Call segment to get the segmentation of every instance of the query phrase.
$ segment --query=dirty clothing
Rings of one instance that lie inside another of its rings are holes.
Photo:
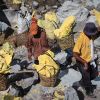
[[[88,71],[84,70],[84,65],[78,61],[77,62],[76,66],[77,66],[82,75],[82,84],[80,84],[84,86],[83,87],[87,90],[85,91],[90,91],[88,90],[92,91],[92,86],[91,79],[92,81],[95,77],[96,79],[97,68],[93,68],[95,67],[89,64],[91,63],[88,63],[89,69],[88,67]]]
[[[42,54],[49,49],[48,42],[47,41],[46,34],[43,29],[39,27],[38,32],[36,35],[29,37],[28,42],[28,46],[27,44],[28,48],[28,52],[32,54],[34,56],[35,60],[39,57],[38,56]]]
[[[84,61],[90,62],[91,60],[91,48],[90,43],[91,39],[88,38],[84,33],[80,33],[80,35],[76,42],[75,46],[74,47],[73,52],[76,52],[80,54],[82,59],[86,60]]]

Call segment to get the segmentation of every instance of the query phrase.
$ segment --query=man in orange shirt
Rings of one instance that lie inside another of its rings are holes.
[[[49,49],[49,47],[47,39],[46,34],[44,30],[43,28],[42,30],[42,28],[38,26],[37,21],[37,19],[33,17],[32,20],[32,22],[30,26],[28,37],[27,47],[28,49],[28,56],[30,60],[32,55],[34,56],[34,60],[37,61],[38,60],[38,56],[39,56],[44,53]]]
[[[82,75],[82,81],[83,85],[86,90],[86,94],[90,96],[93,96],[94,98],[93,91],[93,86],[91,82],[91,80],[95,78],[96,76],[95,77],[96,73],[96,64],[94,67],[92,63],[91,65],[91,61],[95,60],[94,59],[93,56],[94,58],[93,51],[94,51],[93,48],[93,42],[94,34],[95,36],[98,31],[97,26],[96,28],[95,24],[90,22],[91,23],[88,23],[86,24],[84,29],[82,33],[80,33],[80,35],[75,44],[73,51],[73,55],[76,59],[77,60],[77,64],[78,68]]]

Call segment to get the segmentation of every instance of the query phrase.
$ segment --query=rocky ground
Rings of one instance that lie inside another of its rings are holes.
[[[77,19],[76,24],[73,30],[75,32],[74,37],[74,38],[76,42],[78,35],[79,37],[79,32],[82,31],[84,26],[87,21],[91,21],[95,22],[95,21],[94,17],[93,19],[89,18],[92,16],[89,15],[91,10],[94,9],[94,8],[99,10],[100,12],[100,0],[23,0],[24,3],[25,1],[25,5],[29,12],[32,13],[32,10],[37,10],[40,15],[40,16],[47,12],[48,11],[52,9],[55,10],[60,22],[62,23],[65,18],[70,15],[75,15]],[[100,77],[97,77],[96,79],[92,81],[94,85],[97,85],[97,87],[95,91],[95,93],[97,96],[97,98],[93,98],[93,99],[83,95],[79,93],[79,100],[100,100]],[[7,6],[7,7],[3,6],[5,5],[0,6],[0,10],[4,9],[2,8],[7,9],[8,6],[8,8],[11,9],[11,7],[16,10],[20,10],[19,9],[21,5],[16,5],[16,6],[12,4],[12,0],[1,0],[0,3],[1,4],[6,4]],[[95,53],[99,54],[98,55],[98,59],[99,58],[98,62],[99,72],[100,70],[100,36],[99,38],[95,40]],[[29,94],[26,94],[31,97],[25,98],[24,96],[24,100],[41,100],[39,99],[34,99],[35,96],[34,96],[32,92],[34,90],[34,86],[33,89]],[[75,100],[76,97],[76,100],[78,100],[76,94],[75,95],[71,95],[71,93],[74,94],[75,92],[72,88],[72,92],[67,95],[68,96],[73,97],[71,96],[75,97],[74,99],[70,98],[67,100]],[[43,93],[44,88],[40,87],[40,88]],[[23,83],[23,84],[28,82],[26,81],[21,82]],[[43,99],[46,100],[52,100],[50,99]],[[46,87],[45,90],[48,90]],[[20,50],[18,51],[22,51],[22,52],[24,51]],[[27,86],[29,84],[25,85]],[[36,87],[35,89],[37,90]],[[30,83],[31,85],[31,82]]]

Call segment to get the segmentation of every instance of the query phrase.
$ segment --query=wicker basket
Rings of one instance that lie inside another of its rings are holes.
[[[0,91],[2,91],[6,90],[8,86],[7,81],[7,79],[5,75],[1,74],[0,75]]]
[[[27,39],[27,33],[22,33],[17,35],[16,34],[16,38],[17,46],[25,45],[27,41],[28,37]]]
[[[64,50],[68,48],[73,48],[74,46],[74,36],[75,35],[72,34],[68,35],[68,36],[61,39],[57,39],[57,41],[61,49]]]
[[[11,35],[6,39],[4,39],[5,35],[3,32],[1,35],[0,33],[0,45],[1,45],[6,42],[10,42],[8,43],[13,44],[13,41],[15,37],[13,34]]]
[[[40,84],[47,87],[54,87],[56,85],[57,79],[57,75],[56,75],[52,77],[48,78],[42,75],[38,75],[40,76]]]
[[[48,37],[48,44],[50,48],[53,48],[58,47],[57,40],[55,39],[49,39]]]

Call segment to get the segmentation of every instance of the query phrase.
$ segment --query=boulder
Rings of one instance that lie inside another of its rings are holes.
[[[71,69],[65,70],[60,72],[59,77],[61,79],[61,83],[66,86],[73,86],[73,84],[81,80],[82,78],[82,77],[81,73],[75,70],[70,68]],[[72,81],[72,79],[73,79],[73,80]]]
[[[86,20],[88,16],[89,12],[86,8],[83,7],[79,4],[75,2],[70,1],[66,1],[66,3],[65,1],[61,7],[57,9],[57,15],[61,23],[63,22],[65,18],[71,15],[75,16],[78,23],[79,22]]]
[[[96,11],[97,9],[100,13],[100,3],[99,3],[96,8]]]

